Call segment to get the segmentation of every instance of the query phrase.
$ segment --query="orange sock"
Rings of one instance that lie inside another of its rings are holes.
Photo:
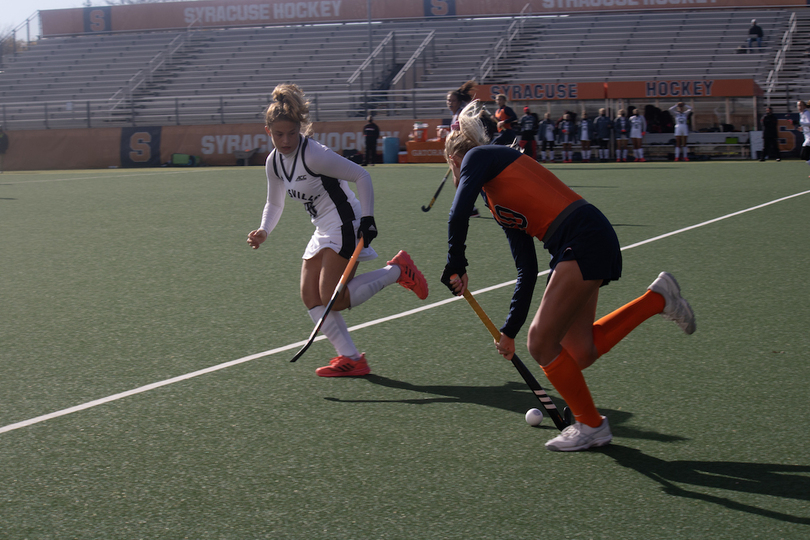
[[[599,427],[602,422],[602,418],[595,406],[588,387],[580,369],[573,358],[564,348],[558,357],[542,370],[564,400],[578,422],[583,423],[591,427]]]
[[[595,322],[593,326],[593,333],[594,343],[600,356],[606,353],[643,322],[654,315],[664,311],[665,301],[664,296],[649,290],[644,295],[614,311]]]

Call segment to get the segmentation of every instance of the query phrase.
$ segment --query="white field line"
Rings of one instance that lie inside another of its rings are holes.
[[[228,368],[264,357],[291,350],[296,350],[305,344],[305,340],[244,357],[168,379],[150,384],[71,407],[5,426],[0,428],[0,434],[37,424],[49,420],[143,393],[176,383]],[[810,190],[784,197],[694,225],[680,229],[623,247],[622,251],[628,250],[672,236],[695,229],[797,197],[810,194]],[[421,307],[350,327],[348,331],[354,331],[411,315],[447,304],[461,299],[464,297],[452,297]],[[516,280],[512,280],[474,291],[476,295],[498,289],[515,284]],[[321,334],[315,340],[319,341],[326,338]],[[546,275],[550,270],[545,270],[538,275]]]

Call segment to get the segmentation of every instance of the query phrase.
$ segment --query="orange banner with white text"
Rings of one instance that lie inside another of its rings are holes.
[[[181,29],[192,25],[196,28],[221,28],[243,26],[265,26],[295,24],[360,22],[370,20],[407,19],[422,19],[436,17],[477,17],[517,15],[521,13],[533,15],[613,12],[622,11],[684,10],[689,9],[804,7],[807,0],[497,0],[400,0],[396,1],[330,0],[287,1],[279,0],[199,0],[194,2],[186,1],[100,6],[40,11],[42,35],[46,37],[92,33]]]

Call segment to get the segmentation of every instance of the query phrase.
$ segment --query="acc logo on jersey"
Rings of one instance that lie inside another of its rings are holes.
[[[523,214],[495,204],[494,211],[495,217],[499,223],[505,227],[525,230],[528,225],[528,219]]]
[[[307,179],[306,175],[298,175],[300,176],[296,177],[295,182],[307,181],[305,180]]]

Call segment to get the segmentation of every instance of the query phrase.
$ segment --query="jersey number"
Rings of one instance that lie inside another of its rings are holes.
[[[528,225],[528,220],[523,214],[495,204],[494,210],[498,222],[505,227],[510,228],[514,228],[522,230],[526,229]]]

